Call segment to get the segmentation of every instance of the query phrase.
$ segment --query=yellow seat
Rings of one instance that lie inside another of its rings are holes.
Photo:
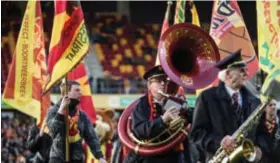
[[[119,65],[119,63],[117,59],[113,59],[112,61],[111,59],[111,65],[114,69],[115,68]]]
[[[138,65],[137,68],[138,74],[141,76],[143,76],[145,72],[145,69],[143,65]]]
[[[121,73],[125,73],[126,69],[125,71],[126,68],[125,65],[121,65],[120,64],[119,69]]]
[[[120,43],[122,46],[128,45],[127,44],[127,40],[125,38],[121,38]]]
[[[140,46],[138,45],[134,45],[134,49],[137,54],[137,50],[139,52],[142,52],[142,50]]]
[[[104,76],[106,77],[110,76],[111,73],[107,70],[104,71]]]
[[[139,56],[143,56],[143,52],[142,49],[137,49],[136,51],[136,55]]]
[[[122,55],[119,53],[118,52],[115,56],[116,60],[121,61],[122,59]]]
[[[145,45],[144,44],[144,40],[142,39],[137,39],[137,44],[141,46]]]
[[[112,47],[113,51],[117,51],[119,48],[117,44],[113,44]]]
[[[119,36],[123,35],[123,29],[121,28],[117,28],[115,32],[117,36]]]
[[[131,58],[132,57],[132,53],[131,49],[127,49],[129,48],[125,49],[125,56]]]
[[[148,42],[149,45],[153,47],[154,45],[155,47],[155,42],[151,34],[147,34],[146,38]]]
[[[141,49],[136,51],[136,55],[139,57],[142,57],[143,55],[143,51]]]
[[[128,73],[132,73],[133,72],[133,68],[132,65],[126,65],[126,72]]]
[[[151,55],[147,54],[145,55],[145,59],[147,62],[151,62],[152,60],[152,59]]]
[[[142,47],[138,44],[136,42],[133,46],[134,49],[138,49]]]

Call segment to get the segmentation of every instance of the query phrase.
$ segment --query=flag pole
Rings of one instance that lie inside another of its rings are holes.
[[[68,117],[69,113],[69,109],[68,105],[65,109],[65,130],[66,134],[65,141],[65,161],[68,162],[69,162],[69,122]],[[64,79],[63,77],[63,79],[61,84],[62,88],[62,96],[64,96],[68,94],[68,88],[67,77],[67,73]]]

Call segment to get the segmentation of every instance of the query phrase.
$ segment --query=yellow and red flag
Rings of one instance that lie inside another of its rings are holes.
[[[264,93],[270,89],[272,84],[273,80],[280,82],[280,25],[279,27],[280,21],[280,1],[270,1],[264,0],[266,1],[257,1],[257,9],[258,31],[258,39],[259,65],[262,70],[268,73],[268,75],[265,80],[262,87],[261,92]],[[263,103],[267,97],[261,93],[261,99]]]
[[[49,81],[44,90],[46,92],[53,86],[59,82],[69,72],[80,62],[87,53],[89,49],[89,40],[84,20],[83,12],[81,7],[80,2],[74,1],[55,1],[55,14],[52,32],[48,62],[48,72],[50,76]]]
[[[79,108],[80,108],[86,112],[90,119],[92,123],[94,123],[96,119],[96,114],[94,106],[92,99],[90,86],[87,74],[84,63],[82,61],[78,66],[69,73],[68,74],[68,79],[77,81],[81,86],[82,94],[82,96],[80,100]]]
[[[214,1],[211,24],[210,29],[210,34],[215,41],[219,49],[220,54],[222,59],[234,52],[242,48],[241,54],[242,53],[243,60],[247,62],[248,68],[249,77],[251,77],[257,72],[259,68],[258,64],[258,60],[247,29],[243,19],[243,17],[239,7],[237,1],[233,0],[234,1],[226,1]]]
[[[259,64],[260,68],[264,71],[268,73],[270,73],[275,65],[275,64],[280,63],[280,9],[280,1],[270,1],[266,0],[264,1],[257,1],[257,17],[258,40]]]
[[[50,48],[50,52],[48,62],[48,70],[51,75],[50,81],[46,89],[47,90],[57,83],[62,78],[67,74],[69,80],[74,80],[80,83],[82,91],[82,95],[80,104],[80,108],[84,110],[90,118],[92,123],[94,123],[96,119],[96,115],[95,110],[92,99],[90,87],[87,74],[84,63],[80,62],[87,53],[89,48],[89,41],[84,21],[82,9],[80,3],[75,1],[55,1],[55,15],[52,35]]]
[[[86,144],[84,144],[84,147],[86,151],[85,154],[85,159],[84,163],[95,163],[99,162],[98,159],[95,158],[92,153],[88,145]],[[101,150],[103,154],[106,154],[106,146],[105,144],[101,144]],[[104,158],[108,159],[107,157]]]
[[[47,109],[50,105],[50,98],[49,94],[42,95],[43,88],[46,83],[47,75],[46,58],[44,42],[43,22],[42,17],[41,10],[40,1],[34,1],[30,0],[27,5],[27,7],[23,18],[22,23],[17,42],[15,53],[13,56],[12,64],[11,64],[6,85],[3,95],[3,99],[6,103],[24,113],[36,118],[38,125],[42,121],[47,111]]]

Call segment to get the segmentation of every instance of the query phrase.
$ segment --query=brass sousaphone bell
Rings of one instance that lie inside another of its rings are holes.
[[[163,69],[172,81],[185,88],[196,89],[204,87],[214,81],[217,76],[218,71],[215,67],[215,65],[220,59],[218,48],[212,38],[202,29],[194,25],[187,23],[172,25],[163,35],[160,40],[158,50],[159,58]],[[168,151],[173,148],[185,139],[186,136],[187,126],[179,124],[176,130],[168,129],[168,132],[172,131],[169,137],[157,143],[156,137],[143,141],[136,138],[131,129],[131,115],[134,108],[140,99],[137,99],[124,110],[120,118],[118,126],[118,131],[120,139],[125,147],[143,156],[152,156],[161,154]]]
[[[215,64],[220,60],[219,50],[214,41],[208,33],[197,26],[187,23],[172,25],[163,35],[159,43],[158,51],[160,62],[166,74],[176,83],[181,86],[185,88],[193,89],[197,89],[202,88],[212,83],[216,78],[219,70],[215,68]]]

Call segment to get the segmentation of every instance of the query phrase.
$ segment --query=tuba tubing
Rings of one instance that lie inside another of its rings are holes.
[[[186,137],[185,133],[181,133],[176,137],[169,142],[159,146],[144,146],[140,145],[130,139],[132,138],[128,135],[133,134],[131,130],[131,120],[130,116],[134,108],[137,104],[139,101],[139,99],[135,101],[124,110],[120,118],[118,126],[119,135],[120,139],[124,145],[125,146],[129,149],[142,156],[153,156],[162,154],[166,152],[171,149],[185,139]],[[187,131],[187,126],[185,126],[183,130]]]

